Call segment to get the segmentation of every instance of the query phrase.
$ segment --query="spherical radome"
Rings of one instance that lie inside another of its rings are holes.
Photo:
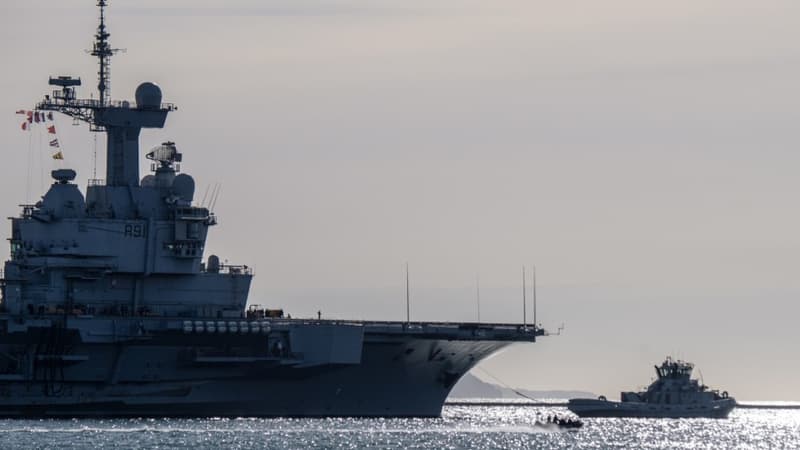
[[[135,93],[136,103],[139,108],[157,108],[160,106],[162,99],[162,93],[160,88],[156,84],[149,82],[144,82],[138,86]]]
[[[182,199],[188,202],[192,202],[195,189],[195,181],[190,175],[186,174],[178,174],[173,181],[172,187],[175,194]]]
[[[156,178],[153,174],[148,174],[141,179],[140,186],[145,187],[154,187],[157,185]]]

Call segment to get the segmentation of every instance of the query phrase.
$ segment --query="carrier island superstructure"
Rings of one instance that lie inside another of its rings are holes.
[[[438,416],[449,392],[460,377],[483,358],[515,342],[533,342],[544,331],[532,325],[291,319],[262,310],[247,310],[248,292],[253,275],[249,266],[222,264],[216,255],[203,256],[208,229],[217,223],[213,212],[194,203],[194,178],[178,170],[182,155],[175,143],[166,142],[146,153],[153,172],[140,179],[139,135],[142,128],[162,128],[174,105],[163,103],[160,87],[146,81],[137,87],[134,101],[111,101],[109,93],[109,62],[115,50],[111,48],[104,15],[106,0],[99,0],[100,22],[91,53],[100,63],[97,98],[81,99],[76,95],[81,79],[63,76],[49,78],[55,90],[35,107],[40,111],[62,113],[107,136],[106,179],[90,180],[84,195],[73,182],[77,173],[69,168],[52,171],[53,184],[36,205],[23,205],[20,216],[11,218],[10,259],[4,265],[0,311],[0,416]]]

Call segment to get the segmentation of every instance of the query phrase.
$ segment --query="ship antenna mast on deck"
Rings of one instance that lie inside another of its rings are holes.
[[[99,68],[98,75],[99,79],[98,86],[100,105],[104,106],[108,104],[110,100],[110,67],[111,57],[116,53],[125,50],[119,49],[111,48],[108,38],[110,37],[105,24],[105,8],[107,5],[107,0],[98,0],[97,5],[100,9],[99,22],[92,50],[88,52],[93,56],[97,57],[99,62]]]
[[[92,50],[86,52],[98,58],[99,64],[99,99],[78,99],[76,93],[76,88],[81,85],[81,79],[68,76],[50,77],[49,84],[61,88],[45,96],[44,100],[36,105],[38,110],[59,112],[78,120],[88,123],[92,132],[106,132],[106,174],[105,185],[112,187],[139,187],[139,135],[142,128],[162,128],[168,113],[176,109],[175,105],[161,102],[162,98],[161,89],[153,83],[145,82],[138,86],[135,93],[135,105],[128,101],[111,101],[110,96],[110,67],[111,55],[124,50],[111,48],[108,39],[110,35],[107,30],[105,22],[105,8],[108,4],[107,0],[98,0],[96,5],[100,8],[99,22]]]

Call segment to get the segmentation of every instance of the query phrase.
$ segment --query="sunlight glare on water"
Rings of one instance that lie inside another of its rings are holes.
[[[549,409],[525,407],[446,406],[440,419],[362,419],[350,418],[304,419],[279,418],[275,419],[246,418],[236,419],[144,419],[0,420],[0,448],[134,448],[203,449],[220,448],[243,449],[258,448],[281,449],[393,449],[400,448],[423,449],[526,449],[531,448],[576,449],[665,449],[800,448],[800,410],[735,410],[727,420],[703,419],[586,419],[583,429],[567,431],[547,431],[534,426],[536,416],[554,412],[566,413],[565,409]]]

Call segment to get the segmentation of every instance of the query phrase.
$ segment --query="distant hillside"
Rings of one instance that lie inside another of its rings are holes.
[[[510,389],[490,383],[485,382],[470,374],[466,374],[455,386],[451,392],[449,398],[490,398],[494,399],[503,398],[522,398]],[[559,390],[545,391],[534,391],[519,389],[519,391],[529,397],[536,399],[550,399],[557,398],[561,399],[576,398],[596,398],[596,395],[590,392],[582,391]]]
[[[504,398],[503,392],[503,388],[483,381],[468,373],[464,376],[459,381],[454,387],[449,396],[451,398]]]

